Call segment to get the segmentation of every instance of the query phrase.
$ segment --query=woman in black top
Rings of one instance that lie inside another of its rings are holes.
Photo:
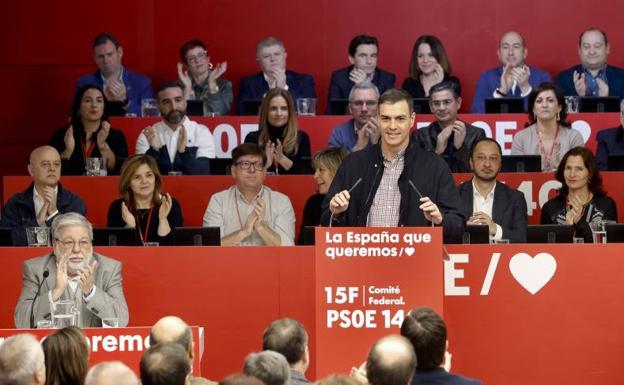
[[[556,173],[556,179],[562,183],[558,196],[550,200],[542,207],[541,218],[541,224],[569,224],[574,226],[576,237],[582,237],[588,243],[592,242],[592,234],[589,223],[607,220],[617,221],[616,202],[603,191],[602,179],[594,156],[591,151],[583,147],[574,147],[566,153],[559,164]]]
[[[425,98],[429,97],[429,91],[432,86],[446,80],[451,81],[455,83],[459,94],[461,95],[461,87],[459,79],[451,75],[451,66],[444,48],[441,42],[437,37],[429,35],[421,35],[416,41],[413,47],[409,70],[410,77],[406,78],[401,87],[415,98]]]
[[[183,219],[181,209],[177,201],[168,194],[161,194],[162,180],[157,163],[150,155],[139,154],[129,157],[122,167],[119,185],[119,191],[122,197],[111,204],[108,213],[108,227],[124,227],[135,228],[137,232],[137,238],[142,245],[148,242],[157,242],[161,244],[173,244],[172,229],[183,226]]]
[[[277,175],[286,174],[305,174],[308,169],[306,162],[308,162],[311,154],[309,137],[306,133],[297,129],[297,119],[293,99],[288,91],[276,87],[267,92],[263,99],[260,109],[259,131],[249,133],[243,142],[257,143],[266,152],[267,160],[265,167],[269,171],[275,170]]]

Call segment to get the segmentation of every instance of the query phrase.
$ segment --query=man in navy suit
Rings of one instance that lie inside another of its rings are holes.
[[[401,335],[407,338],[413,345],[417,359],[417,366],[412,379],[411,385],[481,385],[480,381],[464,377],[450,372],[450,366],[451,355],[447,350],[448,345],[446,325],[439,315],[429,308],[422,307],[411,311],[405,318],[401,327]]]
[[[622,99],[620,103],[620,126],[602,130],[597,133],[597,151],[596,156],[599,170],[604,171],[608,170],[608,155],[617,154],[624,154],[624,99]]]
[[[389,89],[394,88],[395,80],[395,75],[386,71],[377,68],[378,52],[378,41],[376,37],[365,35],[358,35],[351,40],[348,50],[350,66],[344,68],[333,72],[331,78],[328,95],[329,100],[342,99],[347,99],[350,91],[354,84],[360,84],[364,82],[372,82],[377,88],[380,94]]]
[[[273,37],[269,37],[258,43],[256,51],[256,59],[262,71],[254,75],[242,79],[240,84],[237,108],[237,114],[241,115],[250,114],[250,112],[245,110],[245,101],[257,101],[261,100],[266,92],[270,89],[278,87],[289,91],[295,101],[301,98],[316,98],[314,78],[310,75],[306,74],[300,74],[294,71],[286,70],[286,65],[287,53],[282,42]]]
[[[502,153],[500,145],[494,140],[490,138],[484,138],[474,144],[471,151],[470,160],[470,165],[473,172],[473,180],[462,183],[459,187],[460,200],[462,213],[468,219],[466,224],[484,224],[489,226],[490,238],[495,240],[508,239],[515,243],[526,243],[527,206],[524,195],[520,192],[507,186],[496,179],[502,164]]]

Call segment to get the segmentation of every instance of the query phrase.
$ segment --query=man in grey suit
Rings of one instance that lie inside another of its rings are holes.
[[[288,318],[283,318],[272,322],[264,332],[263,337],[263,350],[269,350],[277,352],[283,355],[286,359],[290,367],[290,379],[287,385],[305,385],[309,383],[304,374],[310,366],[310,358],[308,344],[308,335],[303,325],[294,319]]]
[[[459,191],[461,204],[460,209],[467,219],[467,224],[484,224],[489,226],[490,238],[495,240],[507,239],[515,243],[526,243],[527,211],[527,206],[524,194],[497,181],[497,176],[502,164],[502,153],[500,145],[494,140],[490,138],[485,138],[476,142],[471,149],[470,158],[470,165],[473,172],[473,180],[462,183],[459,187]]]
[[[102,327],[102,318],[117,318],[120,326],[127,326],[129,317],[127,306],[123,292],[120,262],[93,252],[92,242],[94,229],[84,216],[77,213],[65,213],[57,216],[52,223],[51,232],[53,240],[53,250],[51,254],[25,261],[23,265],[23,285],[14,316],[16,328],[34,327],[37,320],[51,319],[51,310],[59,300],[73,300],[80,312],[79,327]]]

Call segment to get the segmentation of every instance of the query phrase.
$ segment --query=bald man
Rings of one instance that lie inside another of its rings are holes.
[[[100,363],[92,367],[88,372],[85,381],[85,385],[137,385],[138,380],[134,372],[123,363],[119,361],[109,361]]]
[[[369,353],[366,364],[366,376],[370,385],[409,385],[416,368],[417,360],[413,347],[407,338],[397,335],[391,335],[382,338],[374,344]]]
[[[56,149],[50,146],[41,146],[32,151],[27,169],[34,182],[23,192],[17,194],[10,198],[5,206],[0,224],[1,227],[10,227],[12,231],[13,246],[28,246],[26,227],[49,227],[56,216],[63,213],[74,212],[86,215],[86,208],[82,199],[78,196],[63,188],[60,183],[61,169],[61,160],[60,155]]]

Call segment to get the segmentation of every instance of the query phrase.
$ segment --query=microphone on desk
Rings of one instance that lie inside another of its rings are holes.
[[[412,181],[413,180],[408,180],[408,183],[412,189],[416,192],[421,199],[424,197],[422,194]],[[434,227],[435,225],[432,219],[431,223],[431,227]]]
[[[362,177],[359,177],[354,184],[347,190],[349,194],[362,182]],[[332,227],[333,217],[333,212],[331,212],[331,210],[328,206],[328,209],[330,209],[330,214],[329,225],[330,229]]]
[[[43,279],[42,280],[38,286],[38,289],[34,297],[31,305],[30,316],[30,329],[35,328],[34,312],[34,308],[35,302],[39,295],[41,288],[49,275],[49,270],[45,269],[47,270],[44,270],[42,275]]]

